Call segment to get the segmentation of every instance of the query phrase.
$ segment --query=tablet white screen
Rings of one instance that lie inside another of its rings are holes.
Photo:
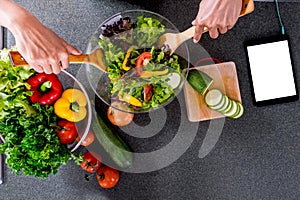
[[[296,88],[294,80],[292,66],[289,49],[288,42],[287,40],[257,45],[247,47],[253,86],[255,98],[256,102],[261,101],[296,95]]]

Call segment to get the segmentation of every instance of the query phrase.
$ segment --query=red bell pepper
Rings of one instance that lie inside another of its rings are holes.
[[[30,86],[30,91],[34,91],[31,97],[30,95],[30,99],[32,103],[39,103],[42,105],[52,105],[61,95],[63,88],[61,83],[57,76],[54,74],[39,73],[30,77],[27,81],[27,82]]]
[[[136,64],[137,71],[140,76],[142,69],[142,68],[145,64],[144,63],[145,60],[149,60],[148,61],[152,58],[152,56],[151,52],[143,52],[143,53],[139,55],[137,59]]]

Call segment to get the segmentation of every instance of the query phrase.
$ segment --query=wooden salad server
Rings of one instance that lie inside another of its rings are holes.
[[[103,61],[104,60],[103,55],[103,51],[99,48],[98,48],[93,51],[93,52],[89,54],[73,55],[69,54],[69,62],[72,64],[76,64],[85,63],[90,64],[96,67],[105,73],[107,73],[107,70],[105,65]],[[10,51],[9,54],[10,59],[13,66],[27,66],[28,64],[26,61],[18,51]]]
[[[180,33],[166,33],[160,36],[158,40],[158,44],[156,44],[160,47],[166,44],[169,46],[172,55],[176,49],[184,42],[189,39],[193,37],[195,29],[195,26],[193,26]],[[254,4],[253,0],[243,0],[242,11],[241,9],[240,17],[241,17],[250,13],[254,10]],[[203,33],[208,32],[208,29],[205,27],[203,31]]]

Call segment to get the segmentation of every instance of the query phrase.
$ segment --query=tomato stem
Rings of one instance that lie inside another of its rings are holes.
[[[99,178],[102,180],[104,180],[105,176],[104,173],[100,173],[102,174],[98,174]]]

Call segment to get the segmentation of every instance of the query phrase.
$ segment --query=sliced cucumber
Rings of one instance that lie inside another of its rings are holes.
[[[224,95],[223,94],[221,102],[214,106],[209,106],[210,108],[214,110],[218,110],[223,108],[226,102],[226,96]]]
[[[222,114],[225,113],[229,112],[230,108],[231,110],[232,104],[233,104],[231,99],[229,99],[230,98],[226,96],[228,99],[228,104],[227,104],[226,108],[223,108],[225,109],[218,111],[221,112]]]
[[[174,74],[173,72],[169,78],[170,80],[169,79],[168,83],[173,89],[175,89],[179,86],[181,82],[181,78],[179,74],[174,72]]]
[[[206,95],[205,96],[205,103],[210,107],[214,107],[220,104],[221,103],[222,103],[224,97],[223,94],[220,90],[216,89],[211,89],[213,90],[208,91]]]
[[[242,104],[238,102],[237,103],[238,107],[239,105],[239,110],[238,114],[233,117],[234,118],[236,119],[241,117],[242,116],[244,112],[244,108]]]
[[[224,102],[222,106],[222,107],[216,109],[217,111],[222,113],[222,111],[223,113],[225,109],[226,110],[230,105],[230,100],[229,99],[225,94],[224,96],[223,100],[224,98]]]
[[[237,118],[241,117],[243,115],[244,111],[243,105],[241,103],[229,98],[229,97],[222,93],[220,90],[216,89],[211,89],[213,90],[208,91],[205,97],[205,102],[210,109],[217,111],[223,114],[224,116],[236,119]]]
[[[239,107],[235,101],[234,100],[230,100],[232,101],[232,106],[230,110],[227,112],[222,114],[228,117],[232,117],[236,115],[239,111]]]

